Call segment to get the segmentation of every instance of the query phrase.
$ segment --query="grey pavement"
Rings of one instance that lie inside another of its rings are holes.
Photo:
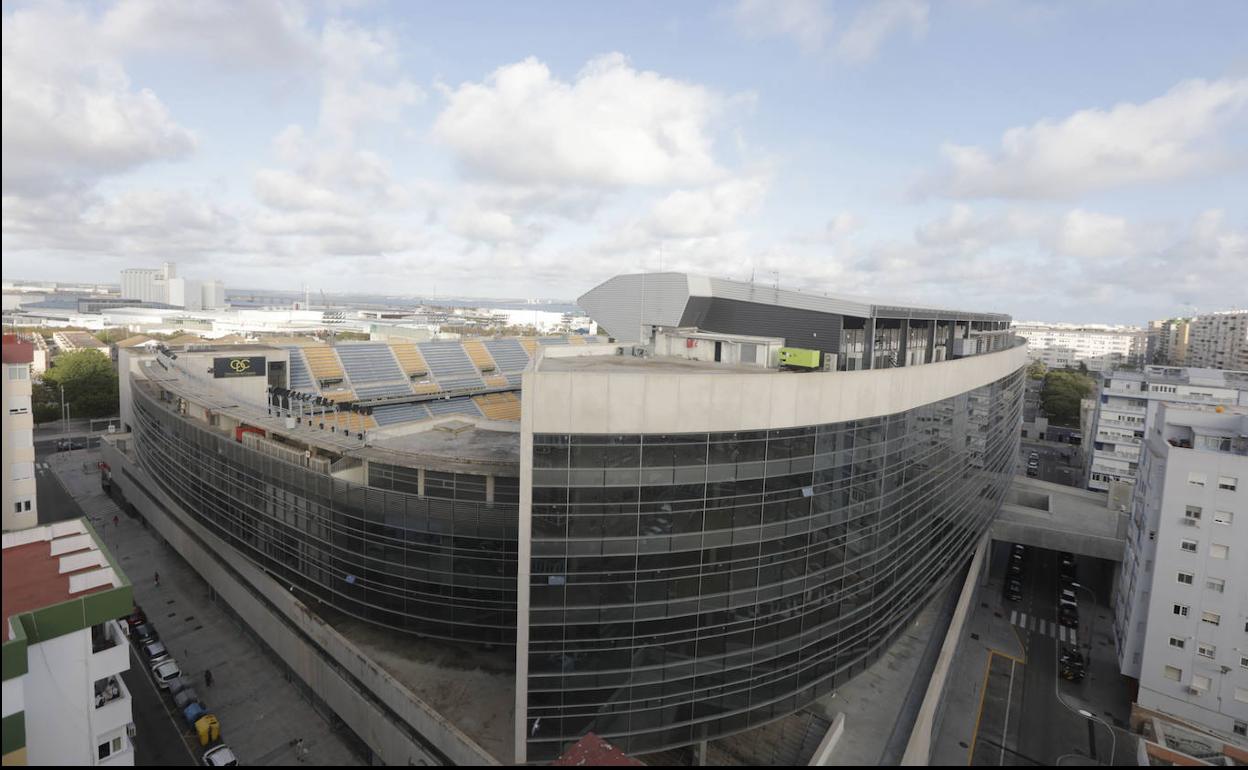
[[[139,519],[128,516],[102,491],[96,465],[99,453],[90,449],[50,454],[44,459],[99,532],[133,585],[135,598],[182,669],[221,724],[222,738],[234,750],[241,764],[267,764],[364,765],[367,759],[357,754],[354,738],[337,731],[303,695],[298,685],[287,679],[285,669],[270,657],[226,609],[214,603],[209,587],[174,551],[159,541]],[[294,743],[303,738],[305,751],[301,760],[297,755]],[[204,671],[212,670],[214,686],[204,686]],[[132,663],[132,673],[148,676],[145,670]],[[132,691],[144,686],[126,677]],[[170,708],[167,696],[161,694],[162,703]],[[113,516],[119,517],[120,526],[113,525]],[[135,742],[144,740],[141,732]]]

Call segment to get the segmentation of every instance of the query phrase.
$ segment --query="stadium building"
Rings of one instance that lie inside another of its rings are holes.
[[[109,472],[140,512],[225,543],[217,558],[240,558],[311,604],[426,643],[439,640],[514,657],[514,714],[494,761],[549,762],[591,731],[633,756],[713,740],[787,717],[862,672],[963,565],[996,513],[1015,467],[1026,355],[1006,316],[910,306],[878,305],[683,274],[614,277],[579,300],[605,336],[323,345],[295,339],[248,345],[121,350],[123,435],[113,438]],[[427,761],[464,761],[442,737],[416,736]],[[402,720],[404,711],[381,693],[378,714]],[[375,730],[338,711],[365,741]],[[371,746],[388,763],[415,757]],[[335,671],[358,687],[371,687],[363,674]],[[406,719],[417,734],[435,721]]]

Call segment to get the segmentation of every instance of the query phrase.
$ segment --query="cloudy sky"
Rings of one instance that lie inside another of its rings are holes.
[[[187,277],[221,277],[231,287],[489,296],[571,298],[619,271],[688,270],[803,289],[996,310],[1033,319],[1124,322],[1248,304],[1248,2],[1025,2],[1021,0],[747,0],[698,3],[300,2],[117,0],[87,3],[3,3],[3,277],[117,282],[120,268],[175,260]]]

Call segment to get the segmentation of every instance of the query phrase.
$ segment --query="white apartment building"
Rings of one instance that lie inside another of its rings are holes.
[[[1084,434],[1084,444],[1091,447],[1086,451],[1088,488],[1095,491],[1108,491],[1112,482],[1134,483],[1138,472],[1141,445],[1159,404],[1169,402],[1220,405],[1248,405],[1248,371],[1235,371],[1157,366],[1146,366],[1143,371],[1115,371],[1105,376],[1092,422],[1092,432]]]
[[[130,664],[129,645],[117,621],[133,609],[132,587],[84,518],[3,534],[4,653],[3,666],[3,765],[86,766],[132,766],[135,762],[132,698],[121,676]]]
[[[1115,600],[1115,631],[1120,670],[1139,681],[1138,705],[1196,723],[1228,741],[1248,747],[1248,513],[1248,408],[1169,403],[1160,405],[1147,433],[1138,482],[1135,486],[1121,578]]]
[[[1191,320],[1190,337],[1187,354],[1187,365],[1221,369],[1248,369],[1248,310],[1235,310],[1200,315]]]
[[[1188,350],[1191,328],[1191,319],[1180,318],[1149,321],[1149,340],[1148,363],[1171,366],[1188,366]]]
[[[1077,368],[1082,362],[1089,370],[1103,372],[1125,365],[1135,366],[1143,363],[1147,351],[1148,330],[1129,326],[1091,325],[1033,322],[1018,322],[1013,327],[1014,333],[1028,339],[1028,354],[1031,359],[1039,361],[1049,368]]]
[[[3,415],[2,479],[3,493],[3,531],[18,530],[35,526],[38,521],[34,460],[31,367],[35,352],[35,344],[18,339],[17,335],[4,335],[2,348],[4,371],[2,377],[4,410]]]

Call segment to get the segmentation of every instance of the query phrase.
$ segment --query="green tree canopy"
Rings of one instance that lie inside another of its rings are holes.
[[[1091,377],[1072,371],[1049,371],[1044,377],[1044,383],[1041,393],[1041,401],[1043,409],[1050,420],[1056,423],[1071,426],[1078,426],[1080,417],[1080,401],[1093,391],[1095,384]]]
[[[57,416],[63,387],[65,403],[70,404],[70,417],[109,417],[118,413],[118,376],[107,356],[97,350],[83,350],[59,355],[54,361],[54,365],[43,374],[44,387],[38,395],[40,399],[54,399]]]
[[[1028,366],[1026,372],[1029,379],[1039,380],[1044,379],[1047,369],[1043,362],[1037,361],[1033,361]]]

